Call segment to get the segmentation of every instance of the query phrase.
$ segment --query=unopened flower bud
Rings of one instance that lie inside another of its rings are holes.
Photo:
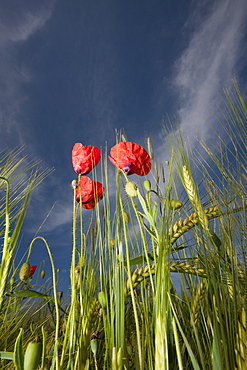
[[[73,180],[71,183],[71,187],[73,188],[77,188],[78,184],[77,185],[77,180]]]
[[[35,370],[37,369],[41,359],[42,351],[42,344],[39,340],[38,342],[29,342],[27,348],[25,352],[24,361],[24,370]]]
[[[41,273],[41,278],[44,279],[45,277],[45,270],[42,270]]]
[[[151,189],[151,184],[150,180],[145,180],[143,183],[144,188],[148,191],[152,190]]]
[[[127,193],[130,197],[134,197],[138,195],[137,190],[137,185],[133,182],[128,181],[125,187],[126,194]]]
[[[175,199],[171,199],[168,203],[168,208],[171,210],[176,210],[180,209],[183,205],[182,202],[178,201],[180,200]]]
[[[20,280],[24,281],[24,282],[29,278],[30,274],[30,264],[27,262],[23,264],[20,270],[19,274]]]

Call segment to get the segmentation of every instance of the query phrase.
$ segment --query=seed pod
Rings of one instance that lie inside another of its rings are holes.
[[[42,270],[41,273],[41,278],[44,279],[45,277],[45,270]]]
[[[130,197],[134,197],[138,195],[137,190],[137,185],[133,182],[128,181],[125,187],[126,194],[127,193]]]
[[[148,191],[152,190],[151,189],[151,182],[149,180],[145,180],[143,183],[144,188]]]
[[[176,210],[180,209],[183,205],[182,202],[178,201],[180,200],[175,199],[171,199],[168,203],[168,208],[171,210]]]
[[[35,370],[37,369],[41,359],[42,351],[42,343],[40,342],[29,342],[24,356],[24,370]]]
[[[78,183],[77,180],[73,180],[71,183],[71,187],[73,188],[77,188],[78,187]]]
[[[27,262],[23,264],[20,270],[19,277],[21,278],[19,279],[25,282],[29,277],[30,275],[30,264]]]

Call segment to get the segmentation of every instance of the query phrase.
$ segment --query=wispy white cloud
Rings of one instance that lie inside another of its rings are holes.
[[[9,145],[5,137],[12,137],[11,145],[19,145],[24,143],[23,134],[25,131],[18,118],[20,115],[23,104],[27,98],[23,91],[23,87],[32,77],[26,66],[22,65],[20,61],[19,54],[20,49],[25,42],[36,32],[44,26],[51,17],[55,2],[54,0],[46,0],[41,3],[27,0],[18,3],[12,1],[2,2],[0,6],[0,48],[1,52],[0,65],[0,83],[1,87],[0,96],[0,122],[1,134],[0,143],[1,147]]]
[[[215,105],[218,92],[222,90],[222,87],[229,84],[235,72],[238,73],[237,66],[241,58],[247,50],[244,50],[243,38],[246,30],[245,28],[247,12],[247,2],[243,0],[219,0],[212,2],[207,1],[202,4],[205,6],[196,8],[186,25],[185,31],[189,31],[193,28],[192,36],[187,47],[175,64],[173,85],[177,93],[180,107],[178,112],[178,116],[181,123],[181,128],[186,136],[193,136],[204,137],[207,132],[208,126],[205,121],[209,120],[212,108],[215,109]]]
[[[17,43],[15,42],[25,41],[33,34],[38,30],[44,26],[47,21],[51,16],[54,4],[54,1],[42,1],[42,4],[35,2],[25,0],[19,3],[15,2],[14,7],[11,1],[1,4],[0,21],[0,41],[1,45],[6,45],[8,48],[8,42]]]

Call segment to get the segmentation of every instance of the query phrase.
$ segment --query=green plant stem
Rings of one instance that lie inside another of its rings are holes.
[[[126,228],[126,224],[127,223],[123,222],[124,235],[125,241],[126,250],[127,270],[128,279],[130,279],[130,290],[134,314],[136,327],[137,336],[137,340],[138,352],[140,369],[143,370],[142,353],[140,335],[140,331],[138,315],[135,299],[133,286],[131,278],[130,257],[128,245],[128,240]],[[124,218],[124,209],[121,197],[120,200],[120,204],[123,220]]]
[[[10,186],[8,181],[5,177],[0,177],[0,180],[4,181],[6,185],[6,195],[5,216],[5,228],[4,243],[2,257],[0,271],[0,311],[2,308],[3,300],[5,288],[7,283],[8,276],[10,263],[12,259],[13,253],[13,251],[8,247],[12,244],[10,244],[9,235],[10,226],[9,205]]]
[[[55,337],[55,343],[54,350],[55,358],[56,370],[59,370],[59,353],[58,349],[59,343],[59,324],[60,322],[59,317],[60,319],[59,307],[56,289],[56,275],[55,266],[52,254],[49,246],[45,238],[39,236],[32,240],[30,247],[30,249],[32,249],[34,242],[39,239],[43,241],[46,247],[49,257],[51,265],[52,270],[53,286],[54,301],[56,314],[56,318]]]

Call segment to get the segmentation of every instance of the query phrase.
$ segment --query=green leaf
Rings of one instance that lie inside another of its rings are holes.
[[[53,297],[33,290],[19,290],[21,291],[11,292],[6,292],[5,295],[10,297],[21,298],[43,298],[53,305],[55,305],[55,301]],[[67,314],[65,310],[59,305],[59,309],[63,312]]]
[[[0,359],[5,360],[13,360],[14,358],[14,353],[12,352],[0,352]]]
[[[141,264],[147,263],[146,255],[140,255],[142,256],[138,256],[132,259],[130,259],[130,266]],[[151,253],[153,252],[149,253],[148,252],[149,261],[154,261],[154,260],[156,257],[155,253]],[[126,266],[127,265],[127,261],[124,261],[124,265]]]
[[[143,224],[145,228],[151,236],[151,237],[155,238],[156,243],[157,242],[157,238],[155,233],[144,223],[146,222],[143,222]]]
[[[24,331],[22,327],[18,336],[15,343],[14,350],[13,358],[14,364],[17,370],[23,370],[24,362],[23,342],[23,333]]]
[[[221,240],[220,239],[215,232],[211,229],[209,229],[209,234],[212,241],[216,246],[220,251],[221,244]]]

